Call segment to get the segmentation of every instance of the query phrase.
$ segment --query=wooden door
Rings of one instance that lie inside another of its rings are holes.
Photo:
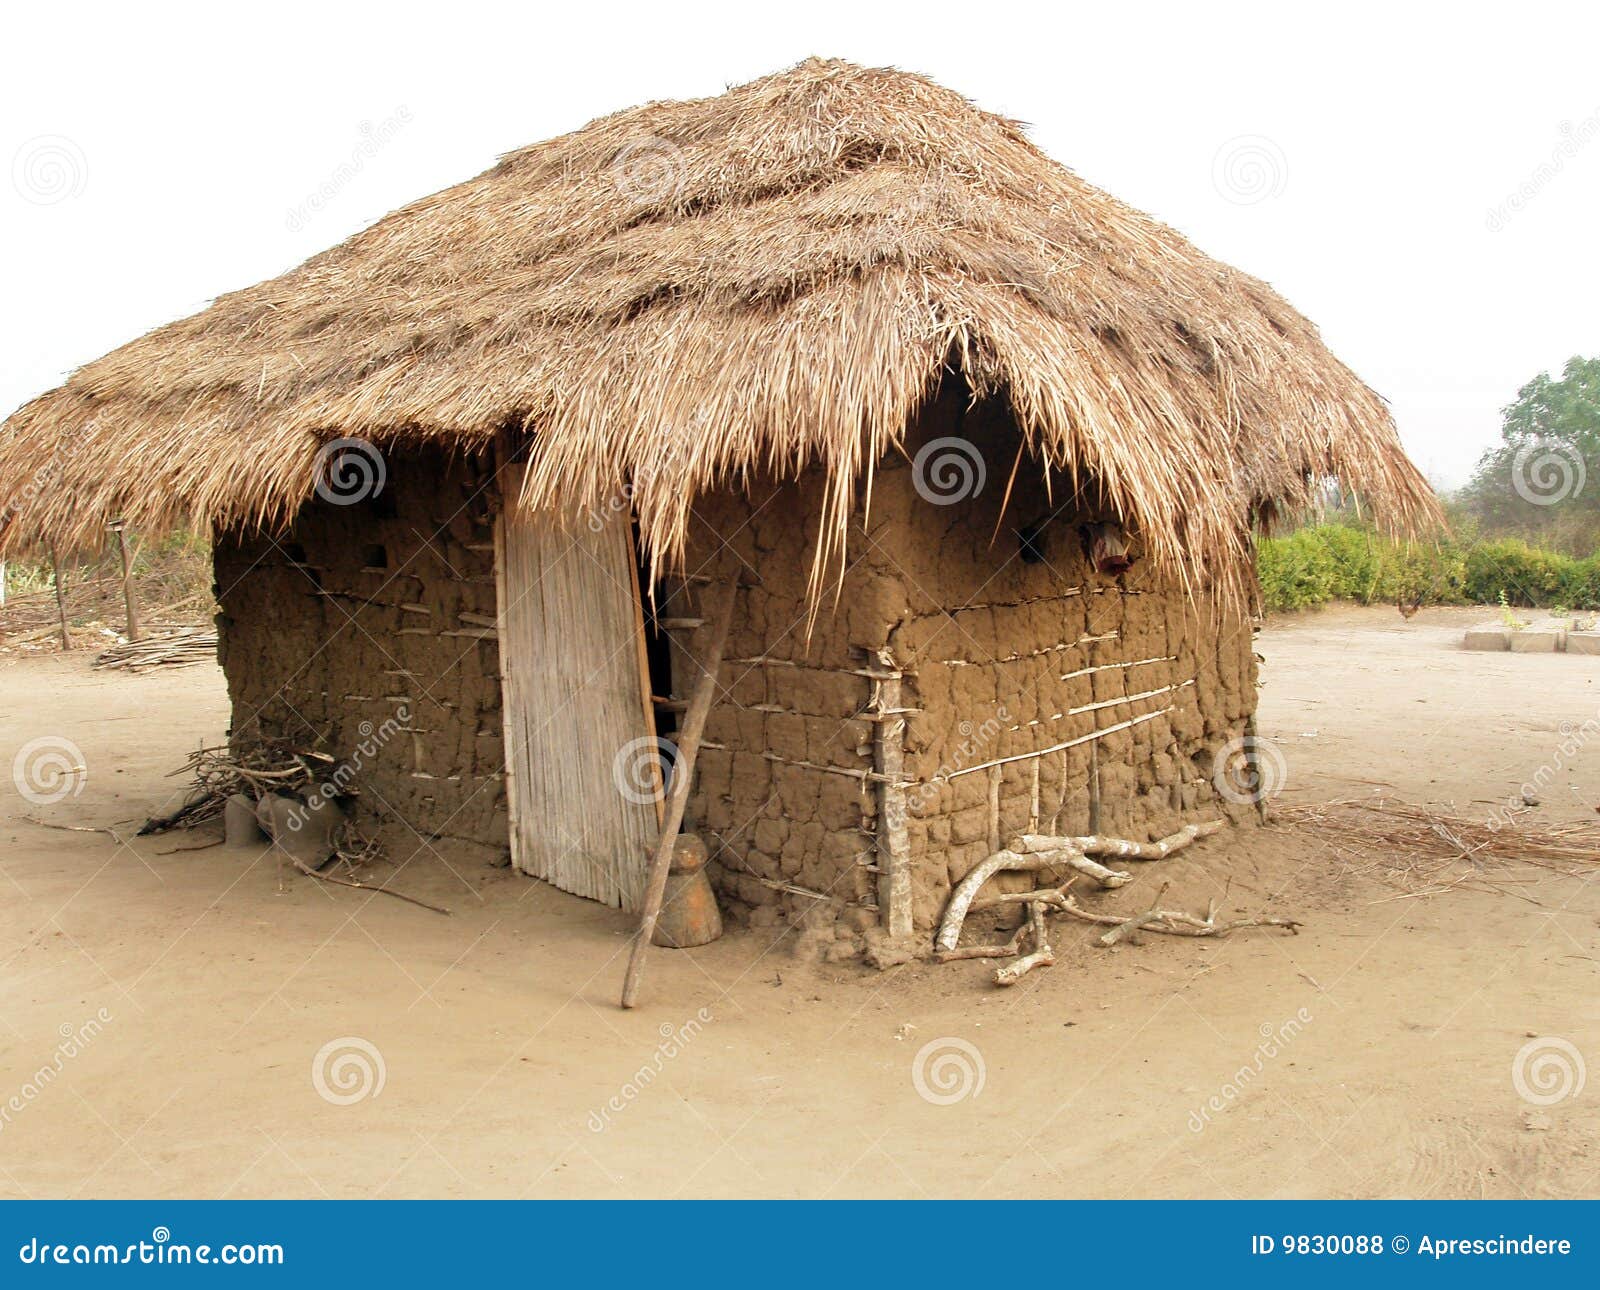
[[[515,868],[577,894],[634,912],[642,899],[648,856],[657,840],[661,797],[660,761],[642,663],[641,607],[630,522],[626,509],[594,524],[582,519],[564,529],[553,521],[514,513],[522,467],[508,463],[502,474],[502,506],[496,540],[499,630],[512,858]]]

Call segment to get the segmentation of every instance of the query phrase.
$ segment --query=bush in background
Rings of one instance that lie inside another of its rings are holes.
[[[1257,539],[1258,566],[1264,610],[1274,612],[1307,608],[1340,599],[1356,603],[1497,604],[1502,594],[1512,606],[1600,610],[1600,552],[1581,559],[1532,545],[1518,538],[1478,541],[1467,527],[1457,536],[1434,543],[1398,543],[1356,524],[1324,523],[1285,535]]]

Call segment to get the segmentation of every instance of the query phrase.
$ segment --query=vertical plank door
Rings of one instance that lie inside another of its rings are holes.
[[[515,505],[523,467],[507,463],[502,471],[502,505],[496,537],[499,631],[512,859],[514,867],[572,893],[635,913],[642,898],[649,855],[657,839],[661,783],[654,728],[640,669],[640,614],[631,528],[627,511],[563,527],[550,518],[523,515]]]

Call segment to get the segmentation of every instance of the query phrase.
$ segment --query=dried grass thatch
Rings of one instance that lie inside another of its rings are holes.
[[[822,463],[830,481],[822,557],[836,555],[860,489],[950,368],[978,394],[1006,397],[1039,462],[1096,488],[1142,534],[1153,561],[1199,583],[1244,574],[1252,515],[1300,507],[1321,477],[1336,474],[1396,530],[1415,531],[1438,519],[1432,492],[1403,454],[1385,404],[1326,350],[1313,326],[1261,282],[1204,256],[1177,233],[1094,188],[1032,146],[1018,126],[917,75],[816,59],[708,100],[646,104],[506,157],[487,173],[409,206],[279,278],[232,294],[93,363],[10,417],[0,447],[0,550],[44,537],[69,545],[117,513],[146,528],[194,515],[225,525],[282,525],[311,491],[317,448],[335,437],[480,446],[501,427],[527,432],[534,444],[522,504],[575,510],[630,487],[646,547],[660,560],[679,555],[693,498],[720,483]]]

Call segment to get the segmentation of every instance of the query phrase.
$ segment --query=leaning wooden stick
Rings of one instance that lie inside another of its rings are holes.
[[[721,603],[706,617],[704,649],[697,652],[696,663],[701,670],[678,736],[666,812],[648,877],[639,927],[629,958],[620,1001],[623,1008],[635,1007],[646,950],[653,938],[664,895],[674,845],[682,823],[698,748],[717,689],[716,678],[726,643],[737,593],[737,580],[726,585]]]

